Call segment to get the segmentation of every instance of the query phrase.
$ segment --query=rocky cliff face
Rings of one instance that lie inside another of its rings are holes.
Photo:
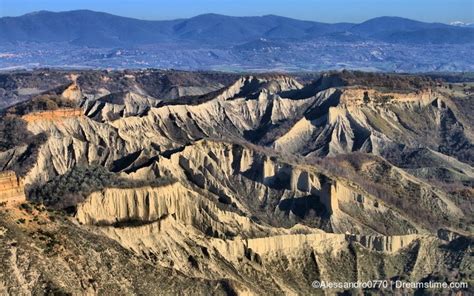
[[[389,149],[397,150],[401,146],[413,146],[419,142],[434,150],[444,149],[450,155],[461,157],[461,161],[465,160],[464,152],[470,147],[471,136],[464,131],[464,123],[457,120],[449,106],[448,99],[437,93],[426,91],[416,94],[379,93],[373,90],[349,89],[327,89],[303,99],[283,98],[279,95],[288,90],[295,91],[295,98],[301,87],[297,82],[281,78],[270,81],[250,77],[238,81],[215,97],[196,105],[183,104],[154,107],[159,101],[129,93],[116,98],[88,100],[83,104],[88,118],[103,122],[89,124],[98,126],[100,130],[115,130],[119,135],[118,139],[125,141],[131,152],[152,147],[160,152],[176,148],[206,137],[237,139],[273,147],[277,150],[309,156],[322,156],[361,151],[382,155]],[[46,126],[29,125],[34,133],[57,131],[56,125]],[[454,133],[458,144],[451,143],[450,133]],[[80,135],[86,131],[73,131]],[[70,123],[76,127],[79,123]],[[109,136],[101,135],[104,139]]]
[[[23,181],[17,176],[15,172],[11,171],[0,172],[0,203],[9,203],[13,202],[17,203],[26,201],[26,197],[24,191],[24,186]]]
[[[161,188],[144,188],[124,190],[108,189],[101,193],[94,193],[78,208],[77,219],[99,233],[119,242],[124,247],[164,267],[176,269],[186,275],[214,279],[224,277],[230,280],[237,293],[265,294],[280,293],[312,293],[311,288],[301,284],[314,278],[329,281],[341,278],[352,281],[369,279],[373,276],[395,276],[398,270],[407,270],[413,278],[422,277],[449,263],[449,255],[441,246],[447,244],[435,236],[427,234],[416,234],[395,236],[359,235],[328,233],[300,225],[289,228],[278,228],[266,226],[233,212],[207,206],[200,198],[175,184]],[[433,258],[444,258],[432,265],[416,264],[412,262],[432,262]],[[462,257],[461,264],[468,262],[468,257]],[[288,273],[296,280],[287,281]],[[370,258],[378,258],[369,264]],[[273,284],[269,289],[266,284]]]
[[[396,211],[386,206],[382,201],[342,179],[322,173],[317,168],[302,164],[289,163],[260,151],[245,146],[211,141],[200,141],[194,145],[185,147],[183,151],[172,154],[169,160],[164,159],[157,165],[184,183],[189,183],[217,195],[216,199],[220,202],[234,207],[275,226],[283,225],[288,226],[303,222],[326,230],[355,233],[404,233],[417,228]],[[366,220],[364,225],[353,220],[345,209],[357,207],[365,217],[373,217],[374,221]],[[391,216],[392,222],[386,222],[396,228],[387,232],[386,223],[383,231],[377,224],[377,216]]]
[[[28,131],[35,135],[46,135],[47,140],[38,147],[36,160],[24,178],[27,189],[38,188],[77,167],[102,166],[123,182],[114,183],[91,180],[88,184],[116,184],[106,187],[82,188],[54,198],[84,201],[76,205],[74,216],[58,223],[65,242],[83,256],[96,237],[116,255],[134,266],[148,266],[158,278],[166,274],[176,280],[176,286],[162,286],[165,293],[186,289],[182,279],[199,279],[195,293],[217,292],[244,294],[310,294],[312,280],[347,281],[393,278],[403,276],[416,280],[438,276],[449,268],[459,279],[469,273],[472,213],[470,185],[474,184],[471,123],[453,96],[434,86],[403,90],[348,83],[330,76],[305,84],[292,77],[281,75],[257,75],[239,78],[225,87],[216,82],[209,85],[210,93],[187,82],[184,90],[157,89],[154,93],[142,80],[145,74],[130,72],[123,77],[124,88],[114,84],[115,74],[98,74],[97,90],[91,89],[95,75],[71,77],[72,83],[58,92],[64,100],[79,102],[80,112],[75,109],[35,112],[24,115]],[[141,285],[140,274],[114,267],[121,277],[117,281],[92,273],[100,285],[84,284],[81,291],[98,292],[106,284],[137,293],[149,290],[124,284]],[[0,164],[6,170],[22,159],[30,143],[0,152]],[[24,287],[35,287],[44,281],[28,273],[31,278],[26,281],[3,276],[8,286],[22,282]],[[87,268],[61,261],[60,266],[70,269],[95,268],[101,261],[90,258]],[[66,291],[70,289],[55,271],[48,279]],[[5,216],[2,221],[14,234],[22,231],[12,226],[15,217]],[[24,252],[27,245],[38,243],[34,237],[22,241],[15,252]],[[32,263],[35,271],[42,272],[55,258],[42,265]],[[82,235],[78,242],[72,242],[75,229]],[[85,280],[84,275],[73,271],[70,277]],[[26,267],[9,264],[12,269],[26,272]],[[175,94],[172,99],[151,94]],[[174,180],[159,186],[158,180]],[[44,256],[33,252],[38,259]]]
[[[78,108],[77,109],[67,108],[61,108],[63,109],[58,109],[50,111],[35,112],[29,113],[23,116],[22,115],[22,119],[29,123],[40,121],[51,121],[59,123],[68,118],[82,117],[83,113],[82,109]]]
[[[78,102],[83,99],[83,94],[81,89],[77,83],[77,75],[71,75],[71,77],[72,83],[63,91],[61,95],[64,99],[75,102]]]

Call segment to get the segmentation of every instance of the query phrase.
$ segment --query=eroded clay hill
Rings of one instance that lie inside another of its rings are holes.
[[[364,83],[351,76],[324,75],[313,82],[282,75],[257,75],[241,77],[223,85],[222,78],[198,89],[189,81],[184,88],[164,89],[154,92],[142,82],[155,76],[130,72],[124,78],[128,88],[114,89],[116,76],[103,74],[71,76],[69,85],[38,101],[54,102],[60,109],[29,112],[28,103],[11,108],[10,116],[22,116],[31,137],[47,135],[35,151],[33,164],[24,170],[24,181],[31,199],[74,206],[73,223],[63,229],[75,228],[121,246],[136,258],[135,264],[149,264],[158,270],[170,270],[177,274],[176,286],[183,285],[182,279],[202,278],[201,292],[215,289],[238,294],[310,294],[312,280],[351,281],[406,276],[412,280],[446,276],[446,269],[459,279],[466,276],[472,263],[469,253],[472,237],[473,134],[470,119],[460,108],[470,97],[455,98],[434,83],[409,83],[413,78],[382,77],[380,81],[372,76]],[[32,144],[25,143],[0,151],[2,170],[15,169]],[[85,169],[76,168],[104,167],[108,174],[94,174]],[[71,289],[53,275],[50,280],[66,292]],[[64,181],[79,182],[75,191],[60,184]],[[96,293],[100,289],[91,283],[87,288]],[[92,90],[93,80],[99,78],[98,89]],[[89,244],[89,236],[82,236],[80,243]],[[211,78],[202,75],[199,81]],[[43,188],[55,188],[48,193]],[[167,286],[165,292],[175,291]]]
[[[4,204],[13,203],[20,203],[26,200],[23,181],[18,177],[14,171],[4,171],[0,173],[0,203],[6,203]]]

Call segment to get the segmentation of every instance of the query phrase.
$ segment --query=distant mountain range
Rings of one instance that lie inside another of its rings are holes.
[[[141,20],[86,10],[64,12],[41,11],[17,17],[0,17],[0,69],[49,67],[132,68],[166,68],[191,70],[250,71],[254,72],[277,71],[314,71],[334,69],[352,69],[373,71],[420,72],[433,71],[474,71],[474,29],[465,24],[426,23],[398,17],[378,17],[359,24],[349,23],[339,23],[331,24],[293,19],[274,15],[251,17],[237,17],[214,14],[205,14],[190,18],[164,21]]]
[[[474,23],[467,23],[459,21],[453,21],[455,22],[451,22],[450,25],[454,26],[463,27],[467,27],[474,28]]]
[[[256,17],[236,17],[213,14],[206,14],[187,19],[164,21],[149,21],[117,16],[105,13],[86,10],[59,12],[40,11],[17,17],[0,17],[0,43],[35,42],[43,43],[54,42],[67,42],[74,45],[94,47],[108,47],[119,46],[124,47],[150,44],[183,43],[215,45],[239,44],[262,38],[273,40],[316,40],[321,38],[338,41],[346,40],[348,35],[353,40],[374,40],[392,43],[439,43],[455,44],[474,43],[474,29],[464,26],[456,26],[439,23],[427,23],[396,17],[381,17],[372,19],[360,24],[344,23],[329,24],[310,21],[304,21],[272,15]]]

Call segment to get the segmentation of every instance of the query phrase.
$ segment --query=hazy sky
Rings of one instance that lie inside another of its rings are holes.
[[[79,9],[88,9],[107,12],[119,15],[145,19],[169,19],[189,17],[204,13],[216,13],[229,15],[242,16],[273,14],[301,19],[314,20],[325,22],[360,22],[378,16],[398,16],[430,22],[443,22],[448,23],[453,21],[474,22],[474,0],[165,0],[49,0],[0,0],[0,16],[15,16],[34,11],[43,10],[61,11]]]

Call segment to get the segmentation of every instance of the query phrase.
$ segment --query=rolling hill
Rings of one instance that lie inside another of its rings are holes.
[[[166,21],[147,21],[117,16],[105,13],[83,10],[58,12],[41,11],[24,15],[19,17],[6,17],[0,18],[0,40],[5,43],[26,42],[46,43],[51,42],[65,42],[76,45],[95,47],[128,46],[151,44],[174,43],[196,43],[202,45],[206,43],[217,44],[236,44],[261,38],[303,40],[312,39],[335,33],[347,32],[363,38],[373,39],[390,42],[409,43],[415,42],[432,43],[474,43],[474,29],[460,27],[437,23],[427,23],[396,17],[381,17],[369,20],[360,24],[341,23],[337,24],[328,24],[309,21],[304,21],[272,15],[257,17],[236,17],[213,14],[205,14],[190,18]]]

